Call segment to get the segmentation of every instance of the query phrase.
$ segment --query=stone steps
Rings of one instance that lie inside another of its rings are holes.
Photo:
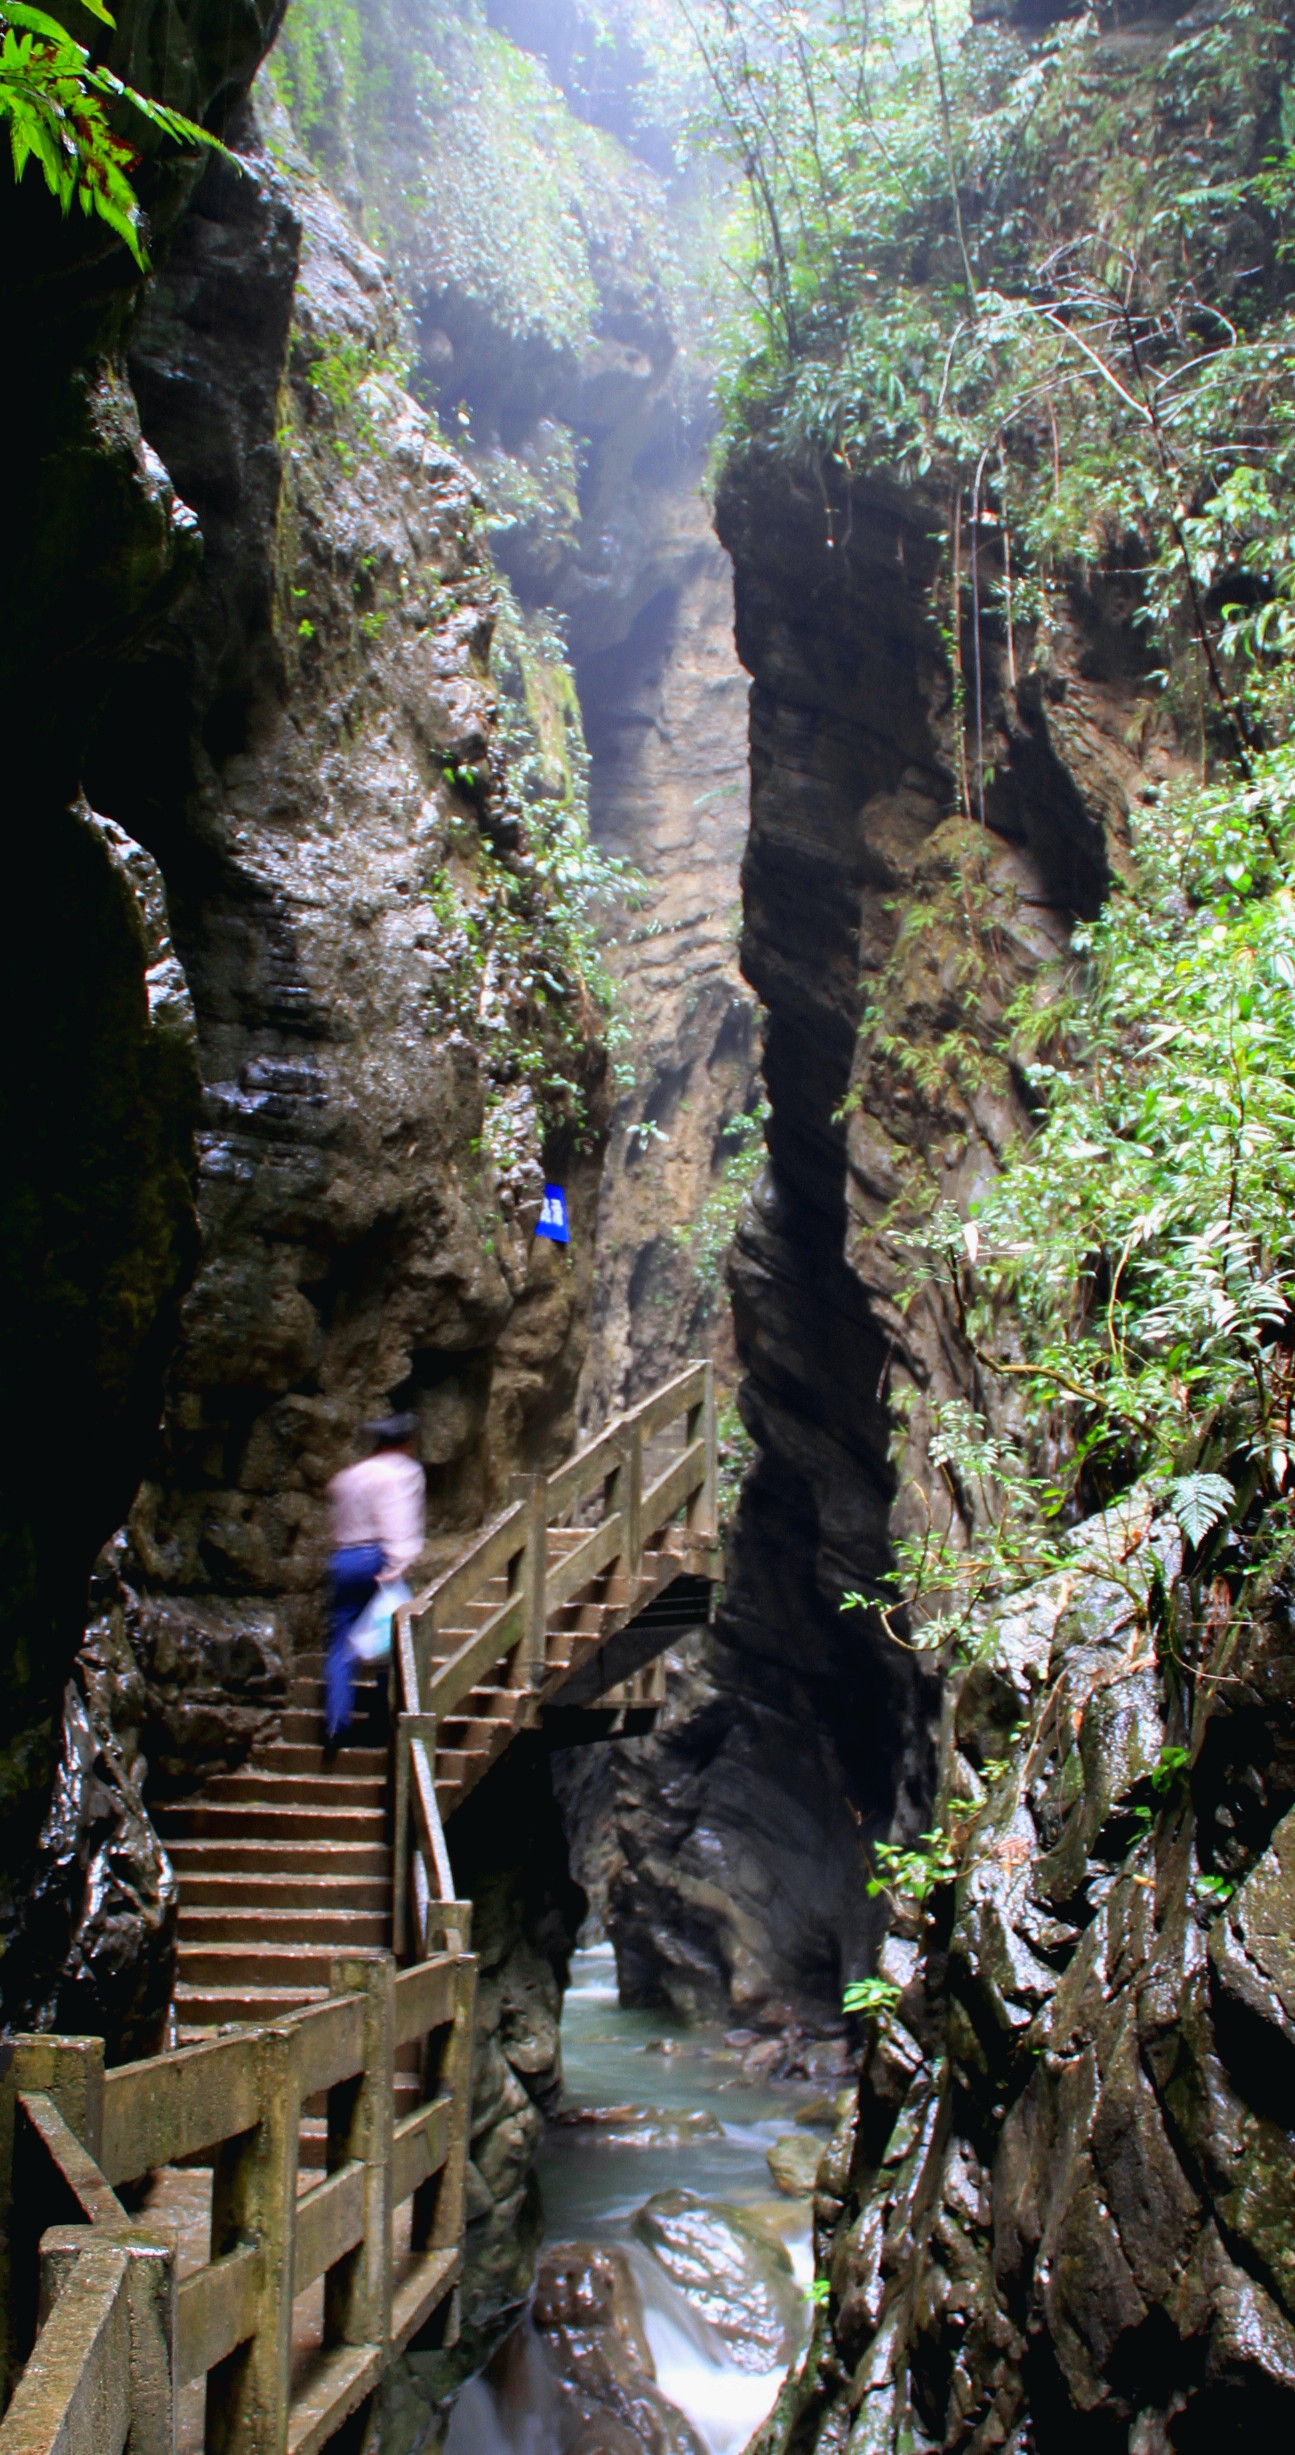
[[[277,1805],[255,1798],[224,1801],[203,1796],[181,1807],[169,1808],[158,1816],[158,1829],[169,1848],[171,1839],[184,1840],[292,1842],[327,1841],[371,1843],[386,1839],[386,1817],[384,1807],[355,1804],[336,1808],[300,1802]]]
[[[338,1946],[321,1942],[312,1945],[298,1940],[275,1942],[258,1940],[252,1943],[215,1943],[186,1941],[183,1950],[183,1982],[186,1987],[327,1993],[331,1963],[337,1955]]]
[[[334,1754],[326,1752],[321,1741],[315,1744],[305,1739],[299,1742],[273,1741],[257,1751],[251,1760],[252,1768],[263,1766],[274,1773],[329,1774],[335,1769],[349,1777],[362,1776],[386,1782],[389,1769],[388,1752],[376,1747],[348,1746]],[[312,1728],[318,1728],[318,1716],[301,1716],[310,1721]]]
[[[389,1940],[390,1924],[387,1902],[372,1907],[335,1904],[323,1908],[299,1902],[250,1902],[243,1898],[212,1903],[187,1902],[185,1910],[184,1933],[187,1966],[192,1968],[192,1954],[195,1947],[218,1945],[276,1945],[328,1946],[332,1952],[360,1947],[383,1948]]]
[[[162,1810],[158,1821],[175,1868],[179,1894],[176,2019],[182,2037],[234,2023],[269,2021],[327,1995],[332,1961],[350,1950],[386,1948],[390,1941],[391,1861],[388,1806],[389,1766],[386,1749],[360,1745],[330,1754],[324,1748],[322,1656],[298,1660],[281,1731],[236,1772],[213,1777],[200,1797]],[[325,2156],[324,2124],[313,2117],[302,2126],[302,2162],[320,2166]]]
[[[354,1841],[309,1838],[255,1839],[245,1836],[236,1820],[227,1820],[223,1829],[215,1834],[190,1837],[167,1837],[166,1846],[182,1888],[185,1874],[198,1871],[221,1876],[342,1876],[389,1881],[391,1852],[385,1831],[370,1839]]]
[[[340,1910],[386,1913],[391,1886],[386,1870],[372,1876],[319,1873],[314,1868],[297,1872],[268,1873],[208,1868],[199,1855],[184,1870],[182,1887],[186,1928],[191,1915],[223,1908],[273,1916],[281,1912],[313,1913]]]
[[[366,1808],[381,1811],[385,1804],[386,1778],[344,1770],[309,1772],[281,1769],[274,1763],[261,1761],[239,1772],[215,1776],[207,1782],[203,1795],[205,1803],[258,1802],[268,1807],[323,1806],[332,1809]]]
[[[198,1984],[181,1977],[173,1990],[176,2027],[183,2041],[192,2043],[192,2033],[203,2034],[214,2028],[236,2025],[265,2025],[279,2020],[310,2002],[327,2000],[328,1985],[311,1987]]]
[[[200,1796],[160,1808],[157,1823],[176,1872],[179,1900],[176,2017],[181,2036],[199,2036],[227,2024],[270,2021],[327,1995],[332,1961],[349,1950],[383,1948],[389,1942],[392,1886],[390,1765],[386,1745],[372,1743],[370,1713],[386,1674],[358,1683],[354,1744],[329,1751],[324,1746],[324,1655],[316,1650],[296,1657],[278,1733],[236,1771],[215,1776]],[[435,1786],[441,1817],[446,1821],[518,1735],[537,1721],[540,1703],[528,1687],[504,1684],[517,1657],[495,1665],[442,1723],[437,1735]],[[605,1577],[558,1609],[547,1633],[547,1681],[579,1669],[606,1636],[627,1598]],[[501,1575],[456,1614],[464,1625],[439,1633],[438,1657],[442,1662],[474,1637],[508,1595]],[[303,2134],[303,2158],[318,2163],[324,2151],[316,2106]],[[549,1554],[554,1563],[584,1538],[583,1528],[554,1530]]]

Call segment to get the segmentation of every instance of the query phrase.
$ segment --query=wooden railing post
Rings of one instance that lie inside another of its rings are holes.
[[[391,1943],[396,1959],[403,1960],[407,1951],[408,1900],[412,1846],[410,1732],[405,1714],[397,1713],[394,1723],[394,1779]]]
[[[103,2038],[33,2034],[17,2038],[0,2081],[0,2310],[0,2410],[30,2348],[36,2320],[37,2243],[49,2223],[74,2218],[75,2207],[40,2190],[33,2197],[18,2134],[18,2095],[38,2092],[50,2098],[70,2130],[97,2164],[102,2144],[104,2049]],[[20,2162],[15,2198],[15,2156]]]
[[[174,2237],[140,2224],[54,2228],[42,2238],[40,2260],[42,2318],[46,2320],[65,2293],[92,2290],[92,2275],[103,2266],[103,2254],[113,2251],[124,2258],[128,2321],[128,2455],[176,2455],[176,2245]],[[74,2436],[67,2444],[67,2455],[107,2455],[96,2433],[79,2446]]]
[[[205,2455],[286,2455],[289,2419],[294,2246],[300,2107],[291,2030],[271,2027],[257,2037],[259,2121],[251,2129],[221,2143],[214,2155],[210,2251],[213,2260],[248,2242],[260,2248],[256,2332],[208,2374]]]
[[[687,1505],[687,1522],[690,1530],[712,1543],[718,1534],[717,1503],[717,1435],[713,1363],[708,1359],[704,1366],[704,1389],[701,1401],[686,1413],[686,1441],[689,1446],[700,1437],[705,1443],[704,1481]]]
[[[636,1420],[630,1427],[627,1457],[621,1503],[624,1526],[623,1556],[628,1584],[628,1600],[633,1605],[641,1572],[642,1546],[643,1448],[641,1426]]]
[[[471,1949],[473,1906],[472,1901],[447,1900],[432,1903],[429,1918],[428,1955],[444,1952],[457,1957],[469,1954]]]
[[[435,2067],[429,2051],[424,2079],[424,2097],[443,2092],[450,2100],[447,2154],[440,2170],[414,2192],[411,2210],[411,2252],[453,2250],[462,2245],[465,2218],[466,2174],[471,2137],[476,1979],[476,1961],[463,1952],[456,1959],[454,2016],[441,2045]],[[459,2294],[457,2286],[448,2300],[443,2323],[443,2343],[453,2345],[458,2335]]]
[[[382,1951],[358,1951],[331,1963],[330,1990],[333,1994],[359,1993],[365,1998],[363,2071],[328,2092],[326,2168],[331,2172],[357,2158],[365,2165],[365,2227],[363,2239],[327,2272],[325,2282],[324,2341],[386,2346],[391,2332],[392,2268],[391,2162],[394,2091],[394,1964]]]
[[[547,1479],[544,1475],[518,1474],[511,1479],[510,1496],[527,1504],[525,1546],[520,1558],[520,1582],[524,1600],[524,1620],[521,1656],[525,1674],[525,1684],[533,1688],[543,1683],[546,1666],[547,1597]]]
[[[84,2250],[58,2284],[49,2276],[47,2320],[0,2426],[0,2455],[108,2455],[123,2455],[131,2429],[131,2362],[128,2263],[125,2252],[92,2227],[84,2229]]]
[[[12,2070],[16,2089],[21,2092],[39,2092],[49,2097],[96,2164],[101,2157],[105,2067],[104,2040],[100,2037],[41,2035],[26,2036],[15,2043]]]

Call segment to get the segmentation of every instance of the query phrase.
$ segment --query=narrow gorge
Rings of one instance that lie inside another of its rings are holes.
[[[167,2455],[702,2455],[1186,2455],[1280,2436],[1295,2416],[1294,2131],[1284,2085],[1295,2054],[1295,1311],[1289,1219],[1295,1184],[1295,29],[1274,0],[543,0],[0,0],[6,287],[17,405],[0,664],[14,823],[2,1202],[10,1468],[3,1502],[0,2263],[7,2280],[0,2455],[81,2454],[27,2418],[74,2299],[52,2227],[120,2224],[170,2263]],[[364,2066],[114,2175],[99,2097],[135,2067],[188,2105],[185,2057],[289,2035],[312,2009],[453,1963],[460,2031],[364,2030]],[[337,1476],[374,1444],[418,1458],[427,1529],[350,1728],[335,1728]],[[291,2132],[286,2249],[240,2167]],[[279,2348],[232,2313],[252,2263]],[[152,2450],[144,2397],[115,2437],[94,2455]],[[195,2354],[199,2272],[224,2296]]]

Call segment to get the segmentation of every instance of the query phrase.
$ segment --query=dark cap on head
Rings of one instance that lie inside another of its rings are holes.
[[[401,1412],[368,1424],[364,1429],[377,1450],[399,1446],[413,1440],[419,1431],[419,1418],[414,1412]]]

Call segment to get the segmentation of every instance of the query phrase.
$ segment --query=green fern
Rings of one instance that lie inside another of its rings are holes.
[[[2,0],[0,7],[0,120],[7,124],[14,179],[19,182],[33,161],[65,216],[75,202],[85,216],[95,215],[124,242],[141,271],[147,269],[140,205],[132,180],[139,153],[114,127],[109,112],[123,109],[178,146],[224,151],[217,138],[180,113],[137,92],[104,65],[92,63],[89,53],[54,17],[22,0]],[[88,14],[111,28],[116,23],[102,0],[79,0]]]

